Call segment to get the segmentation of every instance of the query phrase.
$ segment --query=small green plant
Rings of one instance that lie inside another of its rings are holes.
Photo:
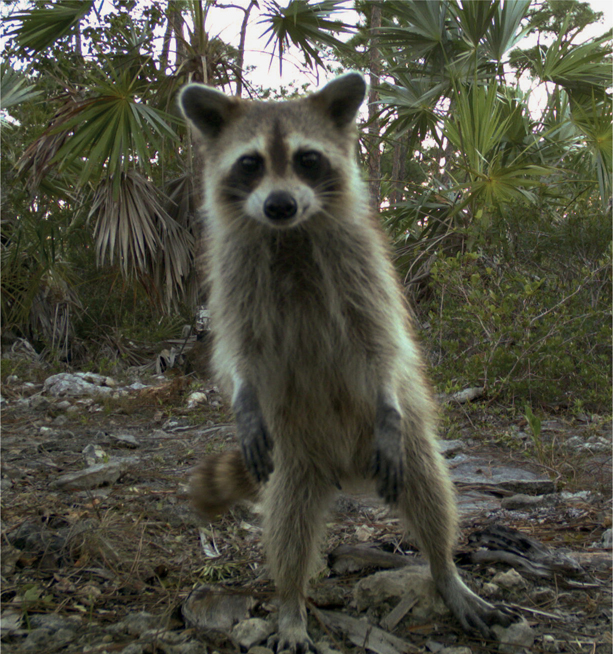
[[[44,592],[44,589],[34,583],[24,585],[20,591],[19,595],[21,602],[21,607],[24,612],[48,608],[53,602],[53,595]]]
[[[204,566],[195,572],[200,580],[209,583],[223,581],[244,576],[244,565],[239,563],[231,562],[221,562]]]
[[[529,404],[526,404],[524,408],[524,416],[526,419],[530,428],[530,433],[535,449],[537,457],[540,463],[544,463],[544,448],[541,433],[542,422],[539,417],[535,416]]]

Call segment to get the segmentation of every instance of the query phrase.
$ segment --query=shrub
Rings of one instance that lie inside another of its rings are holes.
[[[504,260],[479,252],[438,259],[432,270],[432,296],[420,312],[427,310],[429,327],[424,334],[424,341],[434,360],[434,379],[445,387],[484,385],[490,397],[502,396],[507,400],[572,406],[577,400],[590,408],[610,407],[611,389],[611,290],[610,256],[604,256],[590,264],[586,263],[564,276],[561,266],[551,268]]]

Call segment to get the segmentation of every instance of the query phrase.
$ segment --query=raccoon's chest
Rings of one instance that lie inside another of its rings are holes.
[[[345,270],[352,267],[343,266],[344,251],[335,252],[332,239],[323,245],[305,230],[296,229],[273,234],[247,253],[231,248],[222,268],[224,276],[220,296],[223,319],[218,326],[218,338],[223,339],[232,333],[241,339],[236,348],[254,363],[274,367],[278,372],[298,367],[317,368],[323,373],[330,368],[338,369],[340,360],[367,358],[375,348],[378,339],[372,313],[355,282]]]

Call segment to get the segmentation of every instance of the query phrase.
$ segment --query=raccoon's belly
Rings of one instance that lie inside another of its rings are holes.
[[[353,476],[370,461],[374,428],[376,385],[372,368],[360,353],[343,353],[342,347],[336,352],[318,352],[308,347],[294,353],[293,357],[273,357],[261,361],[258,370],[258,396],[274,442],[289,455],[299,456],[304,464],[334,470],[338,477]]]

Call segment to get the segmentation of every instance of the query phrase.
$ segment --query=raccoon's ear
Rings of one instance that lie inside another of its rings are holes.
[[[179,104],[182,112],[205,137],[214,138],[218,136],[225,126],[237,113],[239,106],[239,101],[205,85],[193,83],[184,87],[179,96]]]
[[[311,96],[311,100],[321,107],[329,116],[338,128],[343,128],[354,122],[358,111],[364,99],[366,91],[366,84],[362,74],[351,72],[338,77],[330,82],[320,91]]]

